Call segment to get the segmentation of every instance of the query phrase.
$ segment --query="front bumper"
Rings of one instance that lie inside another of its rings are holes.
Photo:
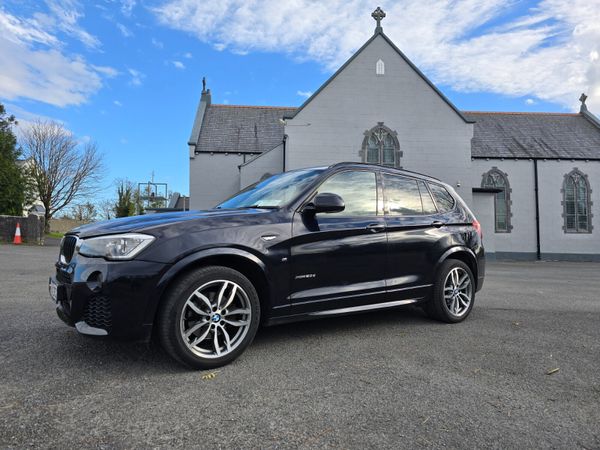
[[[144,261],[107,261],[101,258],[90,258],[76,254],[69,263],[56,262],[56,275],[49,280],[50,295],[56,306],[57,315],[67,324],[74,327],[82,334],[97,336],[109,336],[119,338],[147,341],[150,337],[154,315],[159,297],[157,286],[162,275],[168,267],[166,264]]]

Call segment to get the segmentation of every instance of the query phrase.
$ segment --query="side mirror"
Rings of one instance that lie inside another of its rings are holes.
[[[317,213],[331,213],[340,212],[345,209],[345,204],[343,200],[339,195],[331,193],[320,193],[314,198],[312,202],[305,205],[303,212],[316,214]]]

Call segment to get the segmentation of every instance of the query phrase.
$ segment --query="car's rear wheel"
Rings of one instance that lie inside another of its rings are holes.
[[[442,263],[437,275],[431,299],[424,305],[426,313],[431,317],[435,319],[451,323],[459,322],[465,319],[470,313],[473,307],[475,296],[475,290],[474,277],[471,270],[468,265],[461,261],[452,259],[448,259]]]
[[[239,356],[254,339],[260,320],[260,302],[254,286],[244,275],[230,268],[218,266],[212,266],[195,270],[180,278],[168,292],[159,310],[158,325],[158,335],[164,349],[175,359],[192,368],[199,369],[209,369],[228,364]]]

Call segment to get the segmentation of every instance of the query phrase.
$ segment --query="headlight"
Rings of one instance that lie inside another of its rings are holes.
[[[82,240],[78,252],[84,256],[99,257],[103,257],[110,260],[125,260],[132,259],[155,240],[155,237],[148,235],[130,233],[132,234],[112,235],[91,238]]]

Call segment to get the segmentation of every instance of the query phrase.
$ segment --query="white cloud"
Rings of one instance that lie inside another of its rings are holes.
[[[34,16],[36,21],[42,26],[54,31],[61,31],[80,41],[89,48],[98,49],[101,45],[98,38],[89,33],[78,24],[79,20],[84,16],[80,3],[76,0],[46,0],[46,4],[49,10],[49,14],[41,13],[36,13]]]
[[[142,84],[142,80],[145,78],[145,74],[144,74],[139,71],[135,69],[127,68],[129,74],[130,74],[131,78],[129,84],[135,86],[139,86]]]
[[[114,100],[113,103],[115,106],[122,107],[123,105],[120,101],[116,100]]]
[[[31,18],[18,17],[0,8],[0,91],[0,98],[11,100],[27,98],[59,106],[81,104],[102,87],[103,78],[116,76],[117,71],[109,67],[91,65],[82,56],[69,54],[63,49],[66,45],[58,36],[63,33],[78,40],[91,49],[96,49],[101,45],[97,39],[78,26],[78,21],[82,16],[78,8],[78,4],[72,1],[48,1],[48,13],[35,13]]]
[[[171,61],[172,65],[176,68],[181,70],[185,69],[185,65],[180,61],[178,61],[174,60],[176,61]]]
[[[131,16],[132,12],[136,5],[137,1],[135,0],[122,0],[121,5],[121,10],[122,14],[128,17]]]
[[[107,77],[112,78],[120,74],[119,73],[116,69],[108,66],[101,66],[91,65],[91,66],[95,71],[104,75]]]
[[[192,59],[193,57],[192,53],[191,52],[187,52],[183,54],[183,57],[187,59]]]
[[[162,42],[155,38],[152,38],[151,41],[152,45],[159,49],[162,49],[164,46],[163,42]]]
[[[313,93],[312,91],[304,91],[298,90],[296,94],[299,96],[306,98],[310,97]]]
[[[387,35],[422,69],[437,83],[465,92],[491,92],[514,96],[530,96],[571,108],[577,108],[579,94],[585,90],[589,96],[588,104],[600,111],[600,8],[594,0],[541,0],[527,12],[501,25],[495,25],[513,13],[514,3],[503,0],[407,0],[401,3],[381,2],[387,15],[382,24]],[[374,5],[364,0],[334,0],[318,2],[307,0],[284,2],[277,0],[169,0],[153,10],[162,24],[190,33],[220,51],[227,49],[233,52],[264,51],[285,53],[295,59],[319,61],[329,71],[336,69],[371,36],[375,25],[370,15]]]
[[[6,102],[5,107],[8,114],[14,115],[17,120],[17,126],[13,129],[18,139],[22,138],[23,131],[30,127],[35,121],[52,121],[64,124],[64,122],[56,118],[31,112],[17,105]]]
[[[525,101],[526,104],[528,105],[532,105],[536,104],[535,100],[531,99],[532,98],[527,98]]]
[[[122,35],[126,38],[132,37],[133,36],[133,32],[128,28],[124,25],[120,23],[116,23],[117,28],[118,28]]]

